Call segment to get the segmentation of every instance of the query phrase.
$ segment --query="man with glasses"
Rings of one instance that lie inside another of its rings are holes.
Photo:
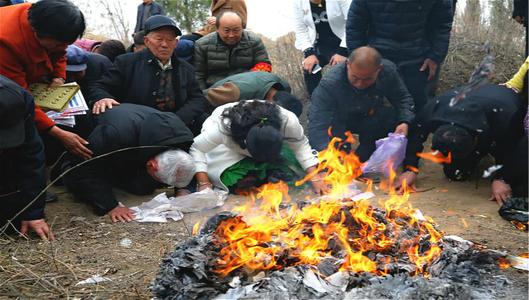
[[[215,83],[231,75],[237,74],[253,70],[271,72],[271,64],[265,47],[261,39],[254,33],[244,30],[243,20],[236,12],[230,11],[224,11],[217,16],[216,26],[217,28],[216,32],[211,33],[198,40],[195,45],[195,52],[194,56],[196,71],[196,77],[202,90],[207,89]]]
[[[100,99],[91,103],[93,114],[98,115],[103,113],[107,110],[122,103],[132,103],[152,107],[162,111],[174,112],[188,127],[194,127],[196,118],[203,114],[206,101],[195,78],[193,67],[185,61],[178,59],[174,51],[178,43],[177,37],[181,35],[181,31],[173,20],[166,16],[157,15],[149,18],[145,24],[145,36],[144,40],[146,49],[138,52],[125,54],[117,58],[114,64],[96,85],[93,99]]]

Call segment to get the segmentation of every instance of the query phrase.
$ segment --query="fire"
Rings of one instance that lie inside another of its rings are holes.
[[[198,223],[195,223],[192,229],[192,235],[197,235],[199,231],[200,222],[196,222]]]
[[[408,256],[410,262],[416,265],[415,274],[427,275],[427,269],[440,255],[442,250],[439,246],[442,234],[435,229],[432,220],[419,220],[414,216],[415,211],[408,201],[410,193],[404,182],[404,193],[400,194],[395,191],[393,184],[396,174],[392,172],[388,186],[389,198],[381,204],[385,211],[375,208],[366,199],[355,202],[342,196],[347,191],[352,181],[361,175],[361,162],[355,154],[341,151],[344,144],[354,142],[353,135],[347,134],[345,140],[333,138],[328,149],[319,153],[320,164],[316,171],[296,183],[299,186],[323,170],[326,175],[324,180],[332,189],[331,195],[312,203],[292,201],[288,193],[288,187],[284,182],[266,184],[249,196],[249,200],[245,205],[234,209],[240,215],[221,222],[215,232],[215,243],[221,248],[215,272],[220,276],[224,277],[239,269],[247,274],[305,264],[316,266],[325,258],[340,257],[339,271],[367,272],[379,275],[387,275],[389,266],[398,259],[395,252],[400,256]]]
[[[512,266],[508,259],[504,257],[500,257],[497,262],[500,269],[506,269],[511,267]]]
[[[419,153],[415,154],[420,158],[426,159],[439,164],[450,164],[452,161],[452,156],[450,152],[449,152],[447,156],[445,156],[439,151],[431,151],[433,152]]]
[[[518,230],[523,231],[527,231],[528,229],[528,225],[524,223],[513,220],[509,222],[514,225],[512,226],[515,226]]]

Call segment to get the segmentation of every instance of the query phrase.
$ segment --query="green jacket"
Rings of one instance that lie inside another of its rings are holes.
[[[196,78],[202,90],[206,89],[218,81],[232,75],[249,71],[253,67],[260,62],[270,63],[267,51],[261,39],[254,33],[245,30],[239,43],[231,49],[222,41],[216,32],[211,33],[198,40],[195,44],[195,52],[194,57],[196,72]]]
[[[228,82],[235,84],[240,89],[240,96],[238,100],[250,100],[257,99],[264,100],[267,93],[273,87],[279,90],[291,93],[291,89],[289,83],[284,80],[280,77],[271,73],[260,71],[254,72],[246,72],[230,76],[213,84],[210,88],[215,88],[223,85]]]

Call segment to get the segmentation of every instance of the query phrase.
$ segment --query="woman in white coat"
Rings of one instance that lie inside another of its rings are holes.
[[[295,45],[299,50],[303,51],[304,59],[302,63],[305,82],[310,96],[321,79],[321,68],[328,64],[333,66],[341,62],[345,61],[348,54],[346,45],[345,30],[346,20],[351,0],[289,0],[293,2],[293,8],[296,40]]]
[[[271,102],[256,100],[250,100],[226,104],[215,109],[210,117],[204,122],[201,133],[195,138],[189,154],[195,159],[196,171],[197,191],[214,186],[235,192],[243,187],[248,188],[265,183],[270,179],[270,171],[277,172],[284,175],[296,165],[301,167],[307,173],[315,170],[318,162],[315,152],[311,148],[300,123],[295,114]],[[327,192],[327,188],[323,182],[321,174],[317,174],[311,181],[314,190],[320,194]]]

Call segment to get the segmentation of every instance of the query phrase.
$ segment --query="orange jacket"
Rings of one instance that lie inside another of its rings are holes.
[[[28,20],[28,11],[31,5],[27,3],[0,8],[0,74],[6,76],[26,89],[31,83],[43,82],[46,77],[59,78],[66,78],[66,63],[65,52],[62,53],[50,54],[40,45]],[[45,130],[50,128],[56,124],[44,113],[40,107],[35,106],[35,121],[36,125],[39,130]]]

